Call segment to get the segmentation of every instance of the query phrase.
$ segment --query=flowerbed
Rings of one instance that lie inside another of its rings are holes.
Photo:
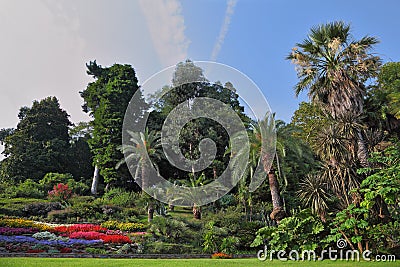
[[[57,233],[64,233],[83,232],[106,232],[108,229],[99,225],[89,224],[74,224],[76,225],[64,226],[59,226],[55,227],[50,231]]]
[[[112,230],[118,229],[122,231],[129,231],[127,232],[143,230],[147,228],[147,225],[142,223],[131,223],[129,222],[127,223],[115,221],[107,221],[103,223],[100,225],[109,229],[114,229]]]
[[[19,235],[30,234],[34,234],[38,232],[39,230],[35,228],[24,228],[6,227],[0,227],[0,235]]]
[[[145,224],[129,223],[120,223],[124,230],[116,228],[117,222],[112,222],[112,229],[108,229],[105,225],[87,224],[59,225],[37,222],[31,220],[2,218],[0,220],[0,252],[15,252],[38,253],[129,253],[141,251],[138,237],[142,237],[148,233],[144,232],[135,232],[125,230],[127,229],[144,229]]]
[[[230,255],[225,253],[219,252],[212,254],[212,258],[215,259],[230,259],[233,257]]]
[[[103,233],[95,232],[75,232],[69,235],[70,238],[80,238],[88,240],[101,240],[105,243],[131,243],[131,239],[127,236],[121,235],[112,234],[114,235],[108,235]]]
[[[41,240],[28,236],[8,236],[0,235],[0,244],[4,242],[5,243],[32,243],[36,245],[60,246],[71,246],[76,244],[83,245],[88,245],[97,244],[103,242],[100,240],[89,240],[79,239],[57,240]]]

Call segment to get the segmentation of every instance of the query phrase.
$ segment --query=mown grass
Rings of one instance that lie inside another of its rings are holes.
[[[140,267],[142,266],[167,267],[171,266],[176,267],[205,267],[203,266],[209,267],[216,266],[220,267],[229,266],[237,267],[268,266],[315,266],[339,266],[343,267],[358,266],[374,267],[377,266],[399,266],[399,264],[395,262],[367,262],[363,261],[359,262],[345,261],[328,261],[330,260],[312,262],[314,261],[292,261],[284,262],[276,260],[272,261],[266,261],[262,262],[257,259],[191,259],[101,259],[79,258],[0,258],[0,266],[5,267],[34,267],[38,266],[43,267],[47,266],[58,267],[62,267],[71,266],[76,267],[107,266],[120,267],[131,266]]]

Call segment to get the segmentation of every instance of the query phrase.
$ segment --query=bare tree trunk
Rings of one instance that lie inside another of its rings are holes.
[[[97,194],[97,190],[99,181],[99,169],[97,165],[95,165],[95,168],[93,176],[92,184],[91,188],[91,192],[94,196],[95,195]]]

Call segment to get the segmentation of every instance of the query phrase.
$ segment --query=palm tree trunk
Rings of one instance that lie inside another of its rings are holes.
[[[358,147],[357,152],[357,156],[359,160],[362,167],[367,167],[369,166],[368,157],[368,148],[365,140],[360,130],[357,133],[357,143]]]
[[[145,163],[145,159],[142,159],[141,162],[142,167],[141,165],[142,170],[141,168],[142,173],[141,178],[142,191],[143,190],[147,189],[149,187],[147,173],[147,165]]]
[[[270,216],[271,219],[276,221],[279,225],[279,223],[282,219],[286,217],[286,214],[284,210],[283,205],[281,198],[279,194],[279,184],[276,177],[274,169],[271,169],[268,174],[269,185],[270,189],[273,207],[273,210]]]
[[[149,203],[148,206],[148,222],[151,222],[153,220],[154,214],[154,207],[152,203]]]
[[[174,207],[176,207],[172,204],[169,204],[169,209],[170,211],[174,211]]]
[[[201,207],[198,207],[195,203],[193,206],[192,212],[193,211],[194,218],[200,220],[201,218]]]
[[[97,193],[97,189],[99,181],[99,169],[97,165],[95,165],[95,169],[94,171],[92,183],[91,188],[91,193],[94,195],[98,194]]]

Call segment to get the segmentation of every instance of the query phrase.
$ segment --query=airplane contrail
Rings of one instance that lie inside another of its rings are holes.
[[[227,3],[227,7],[226,9],[224,21],[222,26],[218,37],[213,49],[210,60],[215,62],[220,51],[224,41],[230,25],[231,21],[231,19],[234,13],[237,0],[228,0]]]

